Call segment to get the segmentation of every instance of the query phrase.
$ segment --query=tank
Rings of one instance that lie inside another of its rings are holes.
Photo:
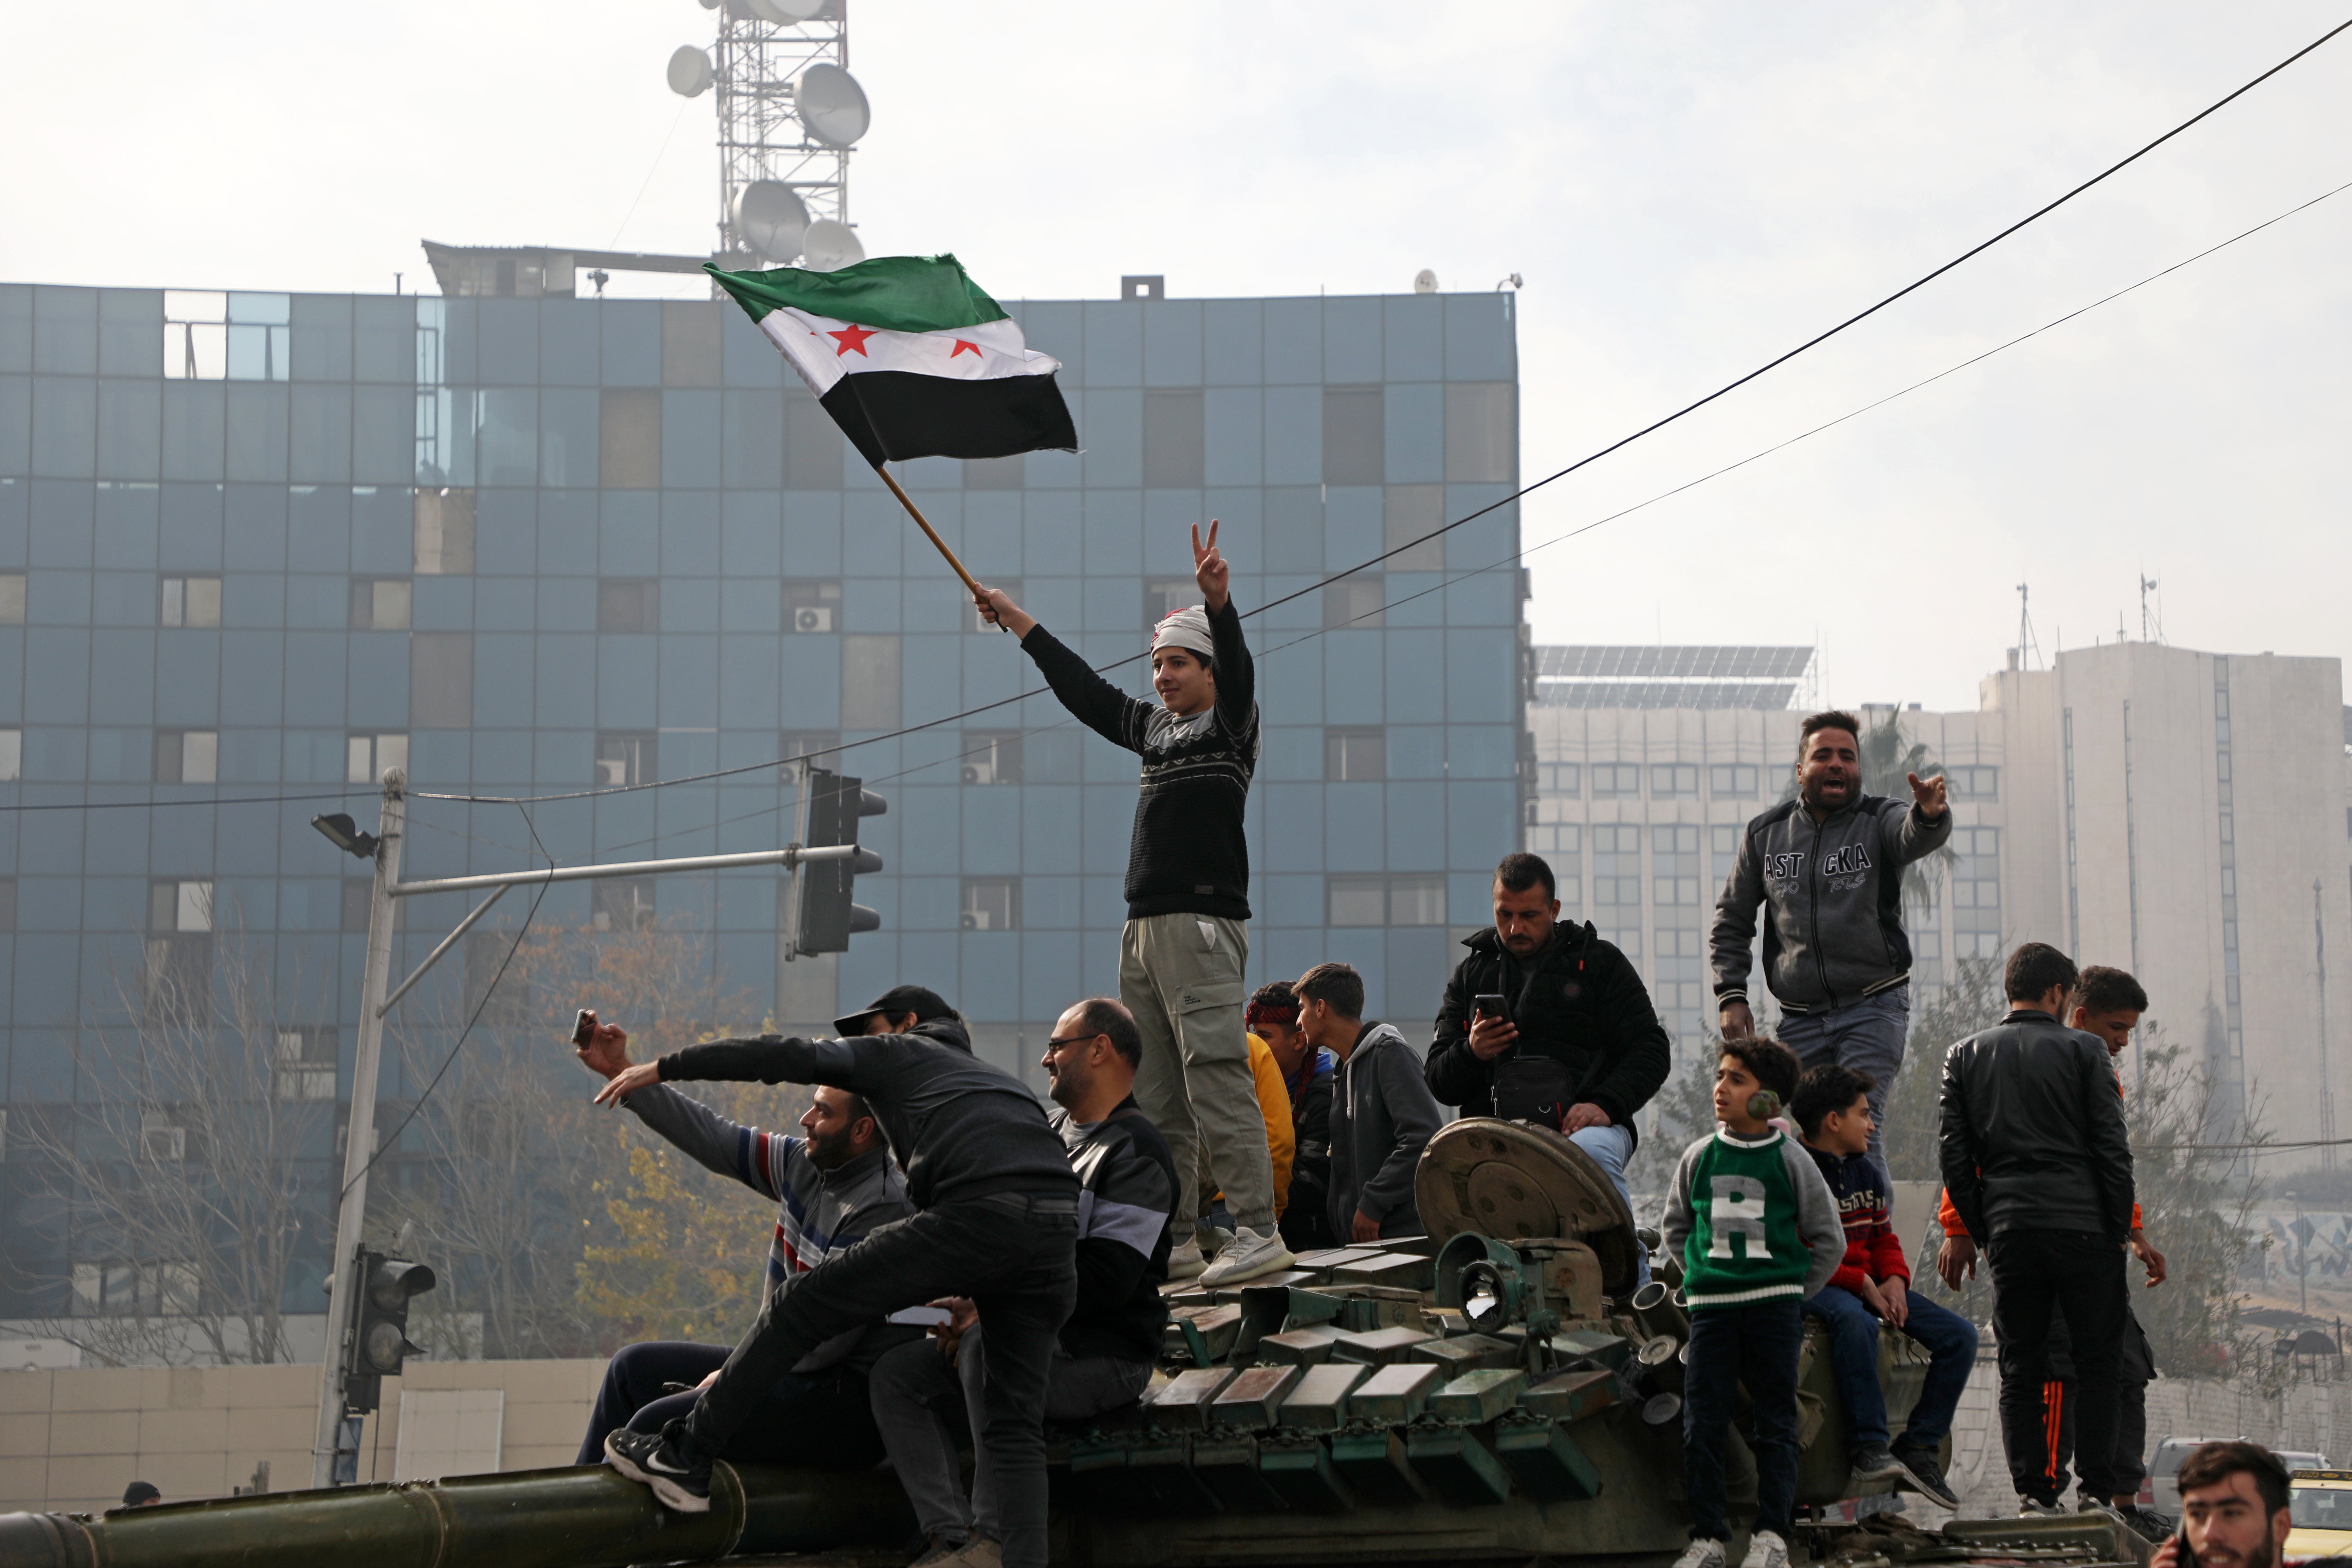
[[[1137,1408],[1049,1434],[1055,1568],[1125,1568],[1560,1557],[1672,1557],[1686,1541],[1679,1430],[1688,1315],[1666,1278],[1637,1289],[1640,1247],[1630,1213],[1601,1170],[1564,1137],[1530,1124],[1471,1118],[1444,1128],[1423,1152],[1415,1188],[1426,1237],[1300,1256],[1292,1270],[1228,1289],[1171,1289],[1162,1371]],[[246,1498],[80,1516],[0,1516],[0,1563],[14,1567],[304,1568],[332,1558],[342,1568],[585,1568],[757,1554],[908,1547],[913,1521],[887,1470],[849,1472],[718,1466],[709,1516],[675,1516],[602,1466]],[[2104,1518],[1982,1521],[1933,1536],[1870,1517],[1892,1507],[1886,1485],[1850,1492],[1843,1417],[1819,1330],[1810,1325],[1801,1358],[1799,1503],[1812,1550],[1952,1562],[2029,1548],[2044,1562],[2146,1563],[2146,1544]],[[1927,1354],[1902,1335],[1883,1335],[1879,1373],[1893,1428],[1899,1433],[1923,1386]],[[1754,1501],[1754,1458],[1734,1432],[1728,1464],[1734,1516]]]

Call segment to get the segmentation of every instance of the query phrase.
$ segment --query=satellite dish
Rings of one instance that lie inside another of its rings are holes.
[[[866,132],[870,123],[870,108],[862,89],[850,73],[830,63],[818,63],[804,69],[792,82],[793,109],[813,139],[830,147],[845,148],[856,143]]]
[[[742,0],[745,8],[761,20],[778,26],[796,26],[813,19],[824,9],[826,0]],[[706,4],[715,4],[717,0],[706,0]]]
[[[738,190],[730,206],[735,230],[754,252],[772,262],[784,264],[800,255],[811,217],[803,202],[789,185],[772,180],[756,180]]]
[[[1423,268],[1415,275],[1413,281],[1414,291],[1418,294],[1429,294],[1436,292],[1438,288],[1438,281],[1433,269]]]
[[[681,46],[670,58],[667,69],[667,83],[671,90],[682,97],[694,98],[709,89],[714,80],[713,68],[706,51],[694,46]]]
[[[813,271],[830,272],[866,259],[866,253],[855,233],[847,225],[832,219],[821,219],[808,225],[802,242],[803,268]]]

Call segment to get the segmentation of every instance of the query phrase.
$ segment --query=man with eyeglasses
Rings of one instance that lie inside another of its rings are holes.
[[[1074,1005],[1059,1017],[1041,1059],[1057,1110],[1049,1117],[1079,1181],[1076,1302],[1052,1351],[1044,1406],[1047,1420],[1078,1421],[1132,1405],[1149,1383],[1167,1314],[1159,1289],[1166,1276],[1177,1187],[1173,1158],[1131,1093],[1143,1044],[1133,1015],[1116,999],[1097,996]],[[874,1414],[890,1459],[929,1542],[917,1568],[999,1568],[998,1465],[984,1434],[976,1431],[971,1503],[963,1497],[956,1438],[982,1397],[987,1365],[986,1334],[970,1300],[936,1302],[952,1314],[932,1342],[899,1345],[878,1360],[870,1380]]]

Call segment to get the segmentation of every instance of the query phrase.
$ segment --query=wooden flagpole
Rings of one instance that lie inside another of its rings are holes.
[[[884,464],[877,462],[872,467],[910,516],[963,583],[977,603],[981,591],[979,584],[957,556],[943,541]],[[1001,632],[1008,629],[998,624]]]

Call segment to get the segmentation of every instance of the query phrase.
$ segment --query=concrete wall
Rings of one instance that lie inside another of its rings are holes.
[[[170,1500],[226,1494],[248,1483],[258,1461],[269,1462],[271,1490],[296,1490],[309,1486],[320,1379],[316,1365],[156,1369],[83,1369],[0,1373],[0,1510],[93,1510],[119,1505],[123,1488],[133,1479],[148,1479]],[[504,1393],[499,1468],[511,1470],[570,1464],[576,1453],[604,1363],[576,1361],[411,1363],[406,1377],[384,1382],[383,1409],[362,1427],[359,1471],[362,1480],[408,1479],[394,1474],[403,1390],[498,1389]]]

